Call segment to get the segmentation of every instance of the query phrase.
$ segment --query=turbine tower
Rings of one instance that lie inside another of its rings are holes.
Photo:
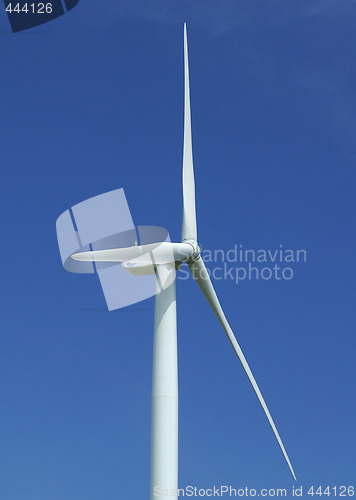
[[[200,248],[197,242],[196,210],[192,147],[189,75],[187,31],[184,23],[184,49],[185,95],[184,118],[183,180],[183,208],[182,239],[181,243],[159,242],[155,244],[135,245],[124,248],[112,248],[73,253],[72,259],[88,263],[111,262],[121,263],[125,269],[135,275],[155,274],[156,280],[153,361],[151,439],[151,500],[157,498],[157,493],[165,490],[177,492],[169,498],[177,499],[178,479],[178,389],[177,344],[176,283],[175,277],[183,262],[187,263],[192,274],[220,323],[238,358],[257,396],[277,440],[294,479],[296,479],[292,466],[273,420],[254,377],[222,309],[202,258]]]

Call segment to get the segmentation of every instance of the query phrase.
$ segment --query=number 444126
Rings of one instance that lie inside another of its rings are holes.
[[[52,3],[25,3],[21,8],[19,3],[15,4],[9,3],[6,8],[7,13],[21,13],[44,14],[50,14],[53,10]]]
[[[313,485],[308,491],[308,495],[315,496],[313,495],[317,495],[321,496],[324,495],[328,496],[332,495],[333,496],[354,496],[354,486],[348,486],[350,487],[342,486],[336,487],[338,486],[331,487],[327,486],[327,487],[323,489],[320,485],[315,491]]]

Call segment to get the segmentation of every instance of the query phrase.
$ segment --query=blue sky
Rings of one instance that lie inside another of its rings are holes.
[[[292,281],[245,280],[237,285],[231,280],[216,281],[217,293],[270,409],[302,487],[348,485],[355,483],[355,264],[355,86],[356,2],[345,1],[197,2],[105,2],[83,0],[69,14],[44,26],[13,35],[2,8],[0,19],[1,156],[2,252],[0,363],[1,418],[0,499],[8,500],[147,499],[149,486],[150,398],[154,299],[109,314],[96,277],[66,273],[61,266],[54,225],[58,216],[73,204],[109,190],[124,187],[135,224],[164,226],[175,241],[180,239],[182,203],[181,182],[183,119],[183,20],[188,22],[194,159],[196,179],[199,242],[206,248],[227,250],[240,243],[246,248],[301,248],[307,251],[307,262],[295,265]],[[191,484],[205,488],[217,484],[256,488],[292,487],[294,482],[258,401],[222,330],[197,286],[190,280],[177,283],[180,404],[180,487]]]

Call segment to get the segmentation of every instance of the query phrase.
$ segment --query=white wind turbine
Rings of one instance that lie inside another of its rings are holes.
[[[218,319],[243,367],[270,424],[292,474],[296,478],[292,466],[273,420],[253,375],[222,309],[204,263],[201,257],[197,237],[194,173],[193,169],[189,77],[187,36],[186,25],[184,25],[185,106],[184,117],[183,186],[183,210],[182,243],[165,242],[153,244],[76,253],[71,256],[74,260],[97,262],[121,262],[124,267],[133,274],[141,275],[155,273],[157,280],[155,303],[152,396],[151,459],[151,499],[157,498],[157,492],[165,490],[177,492],[178,486],[178,382],[177,359],[177,331],[175,274],[185,260],[193,276]],[[177,494],[169,498],[177,498]]]

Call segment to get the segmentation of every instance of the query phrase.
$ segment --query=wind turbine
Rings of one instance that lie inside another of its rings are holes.
[[[165,490],[177,492],[178,486],[178,381],[177,358],[177,326],[175,276],[183,262],[187,263],[192,274],[220,323],[238,358],[255,392],[269,422],[294,479],[296,479],[292,466],[276,427],[255,379],[223,311],[201,256],[201,251],[197,241],[196,207],[192,147],[190,99],[187,31],[184,23],[184,52],[185,86],[183,169],[183,212],[182,235],[180,243],[161,242],[147,245],[136,245],[124,248],[113,248],[75,253],[71,255],[74,260],[86,262],[121,262],[125,269],[135,275],[156,274],[156,282],[153,360],[151,438],[151,500],[157,497],[157,492]],[[177,494],[169,498],[177,498]]]

